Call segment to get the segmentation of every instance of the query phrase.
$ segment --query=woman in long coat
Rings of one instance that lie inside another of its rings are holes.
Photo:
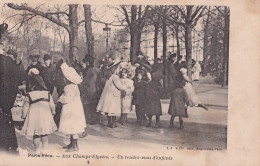
[[[101,95],[99,102],[97,106],[97,112],[99,112],[107,115],[108,117],[108,126],[112,128],[116,127],[116,116],[120,116],[121,114],[121,91],[125,91],[127,88],[125,85],[124,87],[117,73],[119,72],[119,65],[120,61],[119,63],[114,62],[110,67],[109,70],[113,73],[110,77],[106,82],[105,86]]]

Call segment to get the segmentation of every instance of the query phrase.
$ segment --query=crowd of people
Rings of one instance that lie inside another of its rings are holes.
[[[77,61],[71,65],[69,65],[61,59],[53,67],[52,62],[52,58],[48,53],[42,57],[44,64],[39,63],[40,55],[33,55],[29,56],[31,64],[25,71],[17,58],[16,50],[5,47],[2,43],[0,55],[1,68],[0,103],[0,150],[17,153],[17,143],[11,111],[18,92],[23,91],[26,96],[24,102],[22,113],[23,124],[22,133],[33,136],[33,143],[35,147],[36,153],[40,153],[47,149],[48,145],[48,135],[58,130],[59,132],[70,135],[70,143],[63,148],[69,152],[78,150],[78,138],[87,136],[87,124],[93,125],[99,123],[102,115],[107,116],[107,126],[111,128],[117,127],[117,121],[123,125],[128,122],[127,115],[134,109],[136,113],[136,124],[152,127],[152,117],[155,116],[155,127],[160,127],[160,117],[162,114],[161,99],[167,91],[171,98],[168,112],[170,116],[170,128],[174,128],[174,118],[178,115],[181,130],[183,127],[183,121],[182,117],[187,117],[187,106],[197,106],[202,107],[207,110],[207,107],[201,103],[193,90],[190,79],[187,75],[187,65],[182,56],[177,59],[176,53],[170,54],[166,64],[158,63],[151,65],[142,54],[139,54],[137,59],[133,64],[126,62],[114,60],[107,63],[100,61],[100,68],[95,67],[95,58],[87,54],[81,63]],[[55,88],[58,95],[58,102],[54,102],[52,96]],[[119,120],[115,119],[120,116]]]

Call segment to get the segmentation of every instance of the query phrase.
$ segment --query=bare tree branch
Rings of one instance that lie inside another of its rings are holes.
[[[129,18],[129,16],[125,7],[125,5],[121,5],[121,7],[125,15],[126,19],[127,22],[130,27],[131,24]]]
[[[13,9],[18,10],[25,10],[35,14],[43,17],[55,23],[60,26],[61,26],[67,30],[68,31],[70,31],[69,26],[66,24],[55,18],[47,13],[45,13],[43,12],[32,8],[24,5],[18,6],[20,5],[16,5],[12,3],[8,3],[7,6]]]

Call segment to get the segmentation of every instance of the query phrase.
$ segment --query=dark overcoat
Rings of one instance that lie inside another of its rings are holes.
[[[22,70],[22,68],[20,69],[19,65],[16,65],[15,61],[10,58],[3,55],[0,55],[0,150],[12,152],[16,152],[17,146],[18,148],[17,141],[11,112],[11,108],[13,107],[18,91],[18,86],[22,83],[19,81],[24,79],[19,79],[19,70]]]
[[[167,91],[171,93],[172,92],[177,88],[177,72],[174,65],[172,61],[168,61],[166,64],[165,69],[165,87]]]
[[[54,69],[52,65],[50,65],[50,66],[42,68],[42,70],[41,75],[43,79],[48,91],[52,94],[52,93],[54,89]]]
[[[185,117],[186,115],[185,110],[186,106],[190,105],[190,102],[187,94],[184,88],[178,88],[174,90],[171,96],[170,104],[169,108],[168,113],[173,116],[180,116]]]
[[[162,86],[158,80],[153,80],[148,83],[145,89],[145,114],[150,115],[162,115],[162,111],[161,104],[160,100],[162,91]]]

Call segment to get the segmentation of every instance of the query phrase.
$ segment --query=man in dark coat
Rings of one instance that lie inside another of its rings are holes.
[[[52,93],[54,89],[54,80],[53,82],[54,77],[53,74],[54,76],[53,72],[54,74],[53,66],[51,64],[51,56],[49,54],[45,54],[43,58],[45,66],[46,67],[43,67],[41,74],[42,77],[46,86],[48,91],[52,94]]]
[[[170,93],[174,91],[175,88],[176,90],[177,80],[177,73],[176,69],[174,65],[175,62],[177,57],[176,58],[176,53],[172,54],[169,57],[165,67],[165,84],[166,92],[170,92]]]
[[[15,59],[17,55],[17,54],[11,55],[13,54],[7,54],[7,56],[3,55],[5,54],[0,54],[0,151],[9,152],[9,153],[18,154],[17,147],[18,149],[17,139],[15,134],[15,130],[11,112],[11,108],[13,107],[18,91],[18,86],[22,83],[19,81],[24,79],[18,79],[19,77],[19,67],[20,66],[16,65]]]
[[[97,77],[99,73],[99,69],[95,67],[94,66],[94,58],[91,56],[86,56],[89,57],[85,59],[85,63],[86,63],[89,65],[86,67],[86,71],[84,73],[83,77],[83,81],[80,87],[81,90],[82,100],[83,105],[86,119],[86,122],[89,124],[95,124],[96,122],[96,109],[98,102],[99,98],[97,89],[96,80],[97,82]]]

